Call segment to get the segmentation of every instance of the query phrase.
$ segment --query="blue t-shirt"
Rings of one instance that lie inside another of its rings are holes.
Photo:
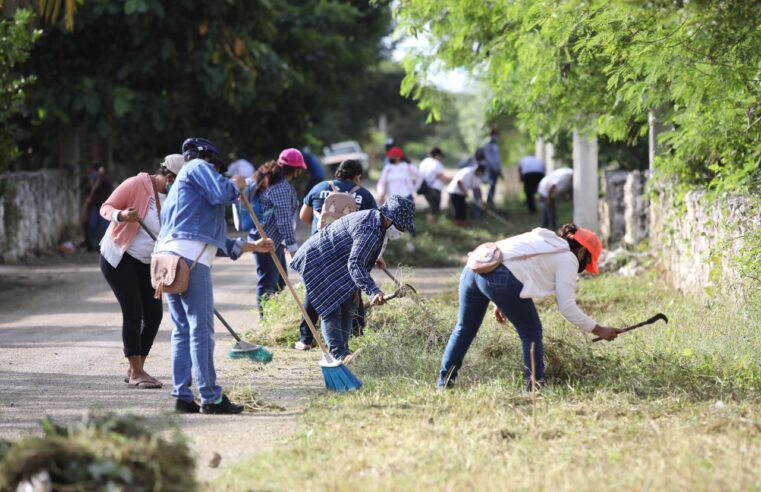
[[[330,184],[331,181],[324,181],[314,186],[305,197],[303,203],[304,205],[312,207],[315,212],[321,212],[324,201],[332,191]],[[365,210],[377,208],[377,204],[372,194],[366,189],[360,186],[358,190],[353,194],[357,205],[357,210]],[[342,192],[348,192],[357,186],[352,180],[331,180],[337,189]],[[317,226],[319,219],[315,213],[312,223],[312,234],[317,233]]]

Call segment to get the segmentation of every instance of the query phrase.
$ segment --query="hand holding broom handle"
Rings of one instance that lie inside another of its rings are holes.
[[[621,333],[633,330],[640,327],[654,323],[659,320],[663,320],[664,322],[668,323],[668,319],[664,313],[659,313],[645,321],[636,324],[625,328],[621,330]],[[591,340],[594,342],[598,342],[602,340],[601,336]]]
[[[307,324],[315,340],[319,345],[321,349],[326,355],[330,355],[328,349],[303,306],[303,304],[294,288],[289,280],[288,275],[283,266],[280,262],[274,249],[270,254],[274,263],[277,268],[279,273],[289,289],[301,312],[303,317]],[[240,191],[240,198],[252,219],[259,234],[262,239],[269,239],[257,217],[244,191]]]

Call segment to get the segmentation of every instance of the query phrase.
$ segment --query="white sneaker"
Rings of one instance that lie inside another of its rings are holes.
[[[315,347],[315,343],[310,344],[306,344],[299,340],[294,345],[294,349],[302,351],[306,351],[311,350],[311,348]]]

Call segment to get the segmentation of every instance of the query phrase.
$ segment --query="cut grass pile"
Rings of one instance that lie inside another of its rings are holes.
[[[662,310],[671,322],[638,329],[611,343],[595,343],[561,318],[553,301],[538,304],[544,327],[547,386],[539,393],[537,425],[533,427],[531,399],[523,390],[520,345],[513,327],[498,325],[489,315],[467,357],[454,391],[436,392],[434,385],[441,354],[455,321],[457,308],[453,293],[434,299],[396,301],[373,312],[366,336],[351,343],[363,349],[351,369],[366,385],[352,394],[329,394],[313,402],[303,417],[301,429],[284,447],[258,456],[231,469],[212,485],[215,490],[546,490],[752,490],[761,487],[758,471],[761,464],[761,307],[758,301],[740,310],[719,302],[703,306],[665,286],[654,273],[637,279],[608,275],[580,282],[579,303],[603,324],[621,326],[641,321]]]
[[[178,432],[169,439],[162,437],[161,430],[141,419],[133,416],[90,415],[84,422],[63,428],[49,420],[42,422],[44,436],[27,436],[13,443],[1,443],[0,448],[0,491],[16,490],[17,484],[39,474],[47,474],[53,490],[83,491],[87,490],[182,491],[192,491],[197,489],[193,473],[195,465],[189,449]]]

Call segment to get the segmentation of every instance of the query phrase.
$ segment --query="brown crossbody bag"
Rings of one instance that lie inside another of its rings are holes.
[[[208,244],[201,251],[195,259],[192,265],[189,267],[181,256],[169,253],[156,253],[152,255],[151,262],[151,283],[154,290],[154,299],[161,299],[163,293],[176,294],[181,294],[187,291],[189,283],[190,273],[196,266],[200,258],[206,250]],[[160,203],[157,191],[154,184],[154,197],[159,218],[159,224],[161,224],[160,213]],[[146,232],[151,236],[153,236],[144,225],[141,224]]]
[[[488,242],[478,246],[474,251],[468,253],[467,267],[477,274],[487,274],[497,269],[504,261],[503,255],[499,247],[494,242]],[[507,258],[507,261],[516,261],[525,260],[537,256],[564,252],[570,250],[562,249],[553,251],[541,252],[523,255]]]

